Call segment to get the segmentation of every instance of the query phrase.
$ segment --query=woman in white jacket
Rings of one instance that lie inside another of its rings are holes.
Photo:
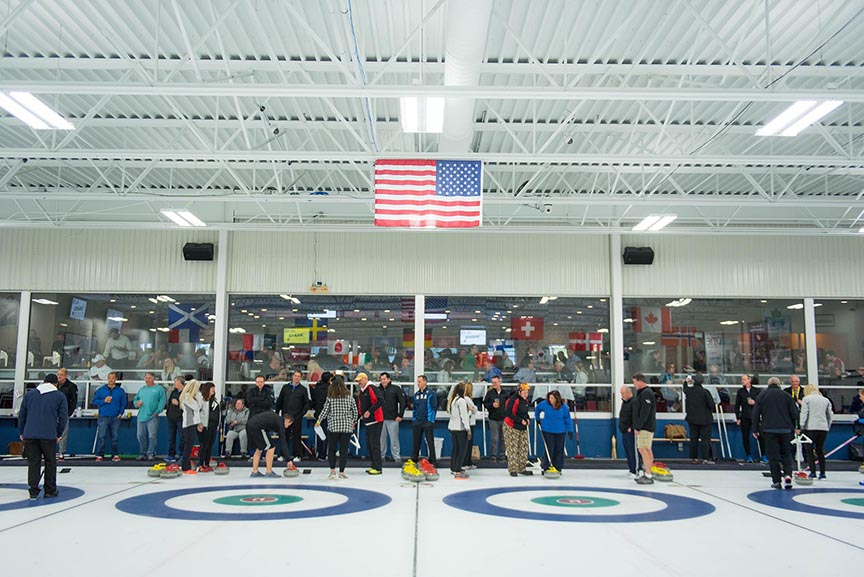
[[[463,479],[468,478],[468,474],[464,472],[462,468],[471,438],[471,430],[468,405],[465,399],[465,383],[459,383],[455,386],[453,394],[449,400],[447,409],[450,416],[448,427],[453,443],[451,459],[451,473],[457,478]]]
[[[804,445],[811,478],[816,478],[816,459],[819,459],[819,479],[826,479],[826,460],[824,448],[827,435],[832,423],[833,414],[830,400],[821,395],[816,385],[808,384],[804,390],[804,397],[801,403],[800,418],[800,426],[805,435],[813,441]]]
[[[197,439],[197,434],[203,431],[207,421],[208,408],[200,392],[200,384],[197,380],[193,379],[186,383],[179,399],[183,410],[183,451],[181,463],[181,467],[184,474],[195,474],[196,470],[191,465],[191,453]]]

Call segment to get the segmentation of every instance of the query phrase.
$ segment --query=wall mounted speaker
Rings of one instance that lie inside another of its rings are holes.
[[[186,243],[183,247],[183,256],[186,261],[214,261],[214,247],[213,243]]]
[[[650,247],[625,247],[623,257],[623,261],[625,265],[649,265],[653,264],[654,256],[654,250]]]

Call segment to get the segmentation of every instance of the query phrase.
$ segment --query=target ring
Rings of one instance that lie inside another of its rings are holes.
[[[752,501],[766,506],[798,512],[837,517],[864,520],[864,513],[850,510],[838,510],[827,507],[799,501],[795,498],[804,497],[810,495],[829,494],[860,495],[864,497],[864,491],[849,489],[816,488],[814,489],[797,489],[793,491],[786,491],[771,489],[753,493],[747,496]],[[864,507],[864,498],[858,497],[842,499],[839,502],[853,506]]]
[[[235,486],[205,487],[155,492],[124,499],[115,505],[118,510],[134,515],[164,519],[207,521],[241,521],[303,519],[342,515],[370,510],[389,504],[392,499],[387,495],[362,489],[304,485],[282,485],[278,486],[254,485],[237,485]],[[214,504],[240,507],[245,506],[251,513],[239,513],[219,511],[202,511],[183,509],[168,503],[173,500],[182,501],[183,497],[213,493],[254,490],[250,494],[220,496],[211,500]],[[303,509],[289,508],[293,504],[299,503],[305,499],[297,495],[276,493],[285,491],[316,492],[329,497],[341,498],[343,502],[333,505]]]
[[[0,512],[37,507],[69,501],[82,496],[85,492],[78,488],[66,486],[58,486],[59,496],[47,500],[41,497],[35,500],[31,500],[26,497],[18,501],[0,504]],[[28,491],[29,487],[27,484],[0,484],[0,490],[4,489]]]
[[[460,510],[487,515],[528,520],[567,522],[607,523],[656,522],[690,519],[714,513],[714,505],[692,498],[644,491],[577,486],[531,486],[530,487],[496,488],[471,490],[449,495],[443,499],[444,503]],[[532,503],[554,507],[578,509],[621,506],[620,502],[614,499],[593,496],[594,493],[640,498],[658,502],[660,509],[648,512],[611,514],[571,515],[553,514],[535,510],[523,510],[491,503],[490,499],[503,495],[539,492],[552,493],[552,495],[531,499]]]

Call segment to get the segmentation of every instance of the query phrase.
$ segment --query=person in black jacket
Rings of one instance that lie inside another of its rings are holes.
[[[653,484],[652,472],[653,462],[653,438],[656,427],[656,397],[648,385],[642,373],[635,373],[632,378],[633,383],[637,390],[637,394],[634,401],[633,420],[633,426],[636,436],[636,447],[642,460],[644,468],[644,474],[636,479],[637,484]]]
[[[494,462],[501,460],[501,452],[503,448],[503,430],[505,414],[505,406],[508,395],[503,391],[501,383],[501,377],[496,375],[491,378],[491,388],[487,391],[483,401],[483,404],[488,413],[490,432],[490,445],[489,458]]]
[[[532,471],[526,469],[529,445],[527,428],[529,421],[529,410],[530,404],[528,400],[530,392],[530,386],[526,383],[520,383],[516,392],[507,401],[505,407],[504,433],[509,474],[514,477],[519,474],[526,475],[533,475]]]
[[[220,406],[216,396],[215,384],[210,381],[201,385],[200,392],[207,406],[208,412],[208,419],[204,429],[198,433],[199,443],[199,466],[197,470],[200,473],[214,472],[210,464],[214,445],[218,439],[220,430],[220,419],[221,415]]]
[[[401,462],[400,444],[399,435],[400,424],[407,406],[404,392],[400,386],[392,384],[389,373],[381,372],[379,379],[384,421],[381,432],[381,453],[382,459],[397,463]],[[390,440],[391,458],[386,458],[388,435]]]
[[[57,388],[67,398],[67,418],[66,425],[58,444],[58,451],[56,457],[58,461],[64,461],[67,448],[68,435],[71,417],[77,406],[78,398],[78,388],[76,384],[68,379],[68,372],[66,368],[60,368],[57,373],[57,377],[58,381]]]
[[[255,379],[255,386],[246,392],[246,405],[249,409],[249,419],[260,413],[273,410],[273,390],[270,386],[265,384],[264,375],[258,375]]]
[[[298,369],[293,371],[291,383],[283,386],[278,397],[276,405],[280,414],[285,418],[290,420],[291,424],[286,431],[290,452],[295,462],[299,462],[303,455],[302,440],[302,431],[303,417],[309,409],[311,404],[308,391],[302,383],[302,372]]]
[[[173,461],[179,459],[183,452],[184,444],[182,431],[183,409],[179,399],[185,385],[185,380],[181,377],[176,377],[173,382],[174,387],[169,395],[166,407],[166,413],[169,435],[169,449],[166,461]],[[178,451],[177,440],[178,435],[180,438]]]
[[[39,484],[41,477],[41,463],[44,458],[45,470],[44,498],[58,497],[56,478],[57,473],[55,455],[57,441],[65,427],[68,419],[66,401],[66,397],[56,389],[57,377],[53,374],[48,374],[41,385],[27,392],[20,407],[18,418],[19,438],[24,442],[28,465],[28,479],[29,495],[31,500],[37,499],[40,491]]]
[[[714,462],[710,458],[710,439],[713,420],[714,406],[711,394],[702,387],[704,377],[698,373],[691,377],[689,374],[684,383],[684,391],[686,398],[686,414],[685,419],[689,426],[690,442],[690,458],[693,463],[698,463],[698,451],[701,447],[702,462],[706,464]]]
[[[310,387],[309,391],[311,398],[311,404],[315,421],[317,422],[322,411],[328,395],[328,390],[334,375],[329,370],[322,373],[318,382],[310,382]],[[316,435],[315,453],[317,461],[327,461],[328,449],[327,451],[328,443],[326,438],[322,440]],[[327,429],[327,421],[325,417],[322,426],[326,432]]]
[[[632,426],[633,422],[633,412],[634,396],[631,387],[625,385],[621,387],[620,392],[622,403],[619,415],[618,427],[622,435],[622,442],[628,466],[629,473],[634,480],[637,476],[637,462],[635,452],[635,439]]]
[[[365,471],[371,475],[378,475],[382,473],[381,432],[383,426],[384,416],[380,391],[374,386],[369,383],[368,376],[364,373],[360,373],[354,378],[360,388],[357,401],[360,418],[365,427],[365,438],[371,461],[371,467]]]
[[[755,460],[751,451],[751,446],[750,439],[753,428],[752,409],[759,395],[759,390],[752,386],[750,375],[741,375],[741,382],[742,386],[738,391],[736,395],[735,409],[736,415],[736,423],[741,428],[742,442],[743,447],[747,456],[747,462],[751,464]],[[760,436],[757,441],[761,453],[763,462],[767,462],[764,447],[764,439]]]
[[[764,436],[766,452],[768,457],[772,480],[772,488],[781,489],[781,462],[785,479],[786,489],[792,489],[792,449],[791,442],[793,438],[793,434],[797,434],[796,425],[798,418],[798,408],[795,400],[780,388],[780,380],[775,377],[771,377],[768,382],[768,388],[760,394],[753,406],[752,419],[760,434]]]

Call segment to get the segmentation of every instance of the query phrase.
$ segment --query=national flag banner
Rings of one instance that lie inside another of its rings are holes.
[[[603,347],[602,333],[596,332],[587,333],[585,332],[570,332],[568,335],[569,350],[574,351],[591,351],[593,352],[602,351]]]
[[[300,330],[304,330],[308,332],[311,338],[306,340],[305,342],[326,340],[328,332],[327,323],[326,319],[318,318],[310,319],[295,319],[295,329]]]
[[[413,329],[403,329],[402,347],[407,348],[413,348],[415,343],[415,334]],[[433,341],[431,331],[426,330],[424,336],[424,348],[431,348]]]
[[[401,317],[401,322],[413,322],[415,317],[415,297],[400,297]]]
[[[527,317],[511,317],[511,339],[516,340],[525,340],[538,341],[543,339],[543,318]]]
[[[656,307],[633,307],[633,320],[634,318],[633,329],[635,332],[646,333],[667,333],[671,332],[671,309],[664,307],[658,306]]]
[[[208,312],[209,308],[208,305],[198,304],[177,304],[171,303],[168,308],[169,338],[169,342],[175,343],[186,342],[197,342],[200,337],[200,329],[207,329],[209,325]],[[179,331],[174,334],[173,331]],[[173,338],[178,340],[170,340]]]
[[[375,225],[382,227],[437,228],[468,228],[481,226],[482,216],[482,161],[424,160],[408,160],[393,159],[376,161],[374,175],[374,211]]]
[[[436,323],[434,322],[445,323],[448,319],[448,314],[445,312],[448,305],[448,301],[447,297],[426,297],[425,302],[425,311],[424,318],[427,323]]]
[[[333,340],[328,342],[328,352],[332,355],[345,355],[348,351],[349,347],[348,345],[348,341],[339,339],[337,340]]]
[[[242,341],[243,345],[243,349],[254,351],[258,351],[262,350],[264,343],[264,335],[260,334],[251,334],[247,333],[243,335]]]
[[[671,326],[670,331],[662,333],[661,344],[665,346],[697,347],[699,343],[699,339],[704,337],[703,333],[696,330],[696,327]]]
[[[304,328],[287,328],[283,329],[283,343],[288,344],[308,344],[310,341],[310,332],[308,328]]]

